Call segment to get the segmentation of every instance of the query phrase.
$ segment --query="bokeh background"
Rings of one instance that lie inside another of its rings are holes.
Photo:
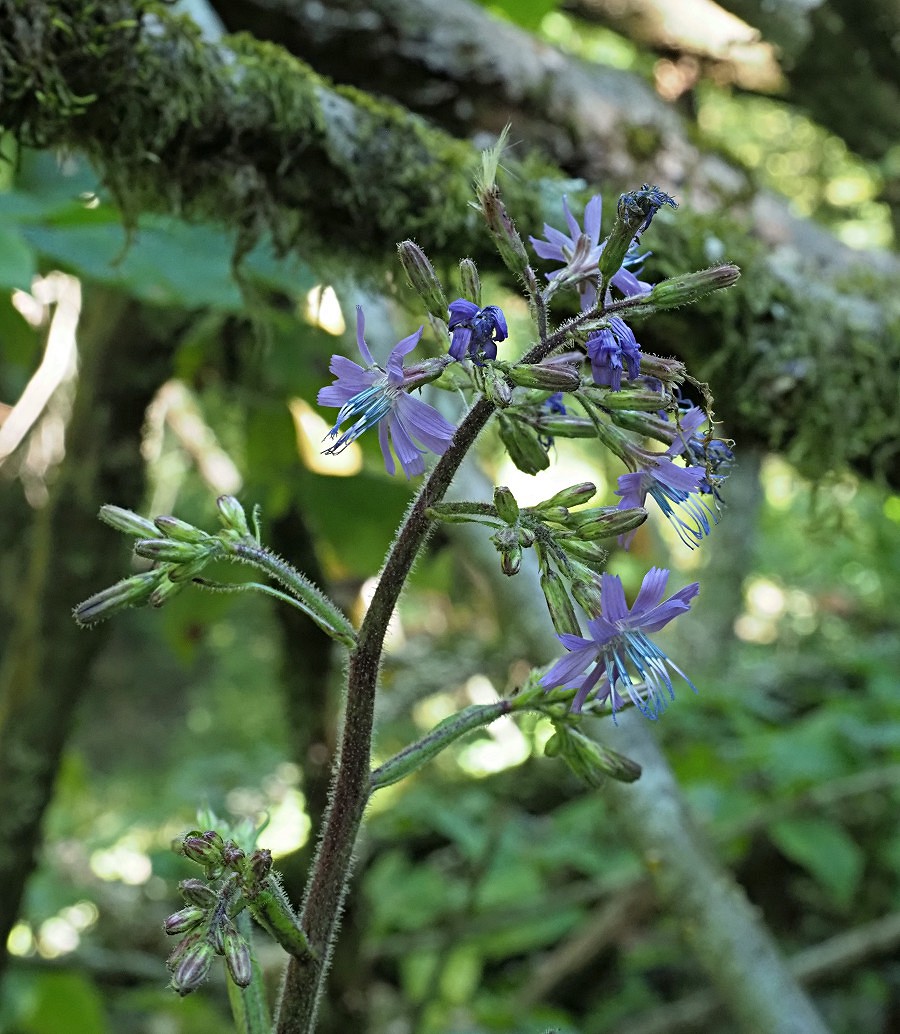
[[[523,236],[558,218],[560,194],[604,193],[608,221],[616,193],[651,179],[684,203],[655,220],[645,276],[653,280],[728,257],[746,269],[729,297],[650,323],[638,336],[657,352],[685,356],[720,401],[717,413],[738,451],[719,526],[691,553],[656,519],[610,564],[633,595],[648,565],[671,566],[675,583],[702,582],[696,608],[661,639],[694,681],[653,729],[699,824],[760,913],[835,1032],[900,1030],[900,636],[900,506],[896,417],[898,398],[898,13],[889,3],[793,4],[572,0],[430,5],[215,0],[159,10],[197,20],[212,48],[222,32],[246,31],[296,54],[317,72],[398,104],[477,149],[512,120],[512,159],[541,161],[545,179],[510,183],[535,203],[519,222]],[[121,188],[76,126],[29,148],[28,125],[0,110],[0,498],[0,862],[6,955],[0,1028],[13,1034],[204,1034],[231,1028],[222,972],[186,1001],[166,990],[164,917],[179,906],[175,884],[194,872],[170,847],[204,807],[230,819],[268,817],[262,840],[298,898],[325,800],[340,708],[342,657],[310,623],[264,599],[185,592],[157,612],[133,611],[89,633],[70,622],[71,607],[131,569],[127,543],[94,519],[102,502],[213,526],[220,493],[261,507],[266,541],[324,586],[357,620],[414,486],[385,474],[374,435],[335,458],[318,453],[331,414],[315,407],[332,351],[354,356],[354,304],[366,305],[369,344],[381,355],[423,321],[394,257],[395,240],[367,241],[356,258],[336,223],[334,254],[323,236],[295,239],[283,255],[265,232],[235,261],[245,226],[163,201],[123,217]],[[552,731],[546,721],[497,722],[372,801],[321,1029],[376,1034],[733,1031],[677,923],[655,895],[644,863],[598,790],[587,789],[542,749]],[[532,633],[543,603],[526,619],[482,543],[441,530],[418,565],[389,637],[375,749],[382,760],[459,708],[510,692],[547,653]],[[506,483],[524,505],[588,478],[610,503],[619,469],[587,444],[559,441],[552,469],[534,478],[516,471],[489,430],[461,481],[470,497]],[[526,309],[497,262],[484,261],[485,298],[507,312],[512,355],[530,338]],[[450,286],[459,256],[419,234]],[[261,955],[275,989],[283,955],[262,942]],[[6,73],[23,54],[0,47]],[[571,90],[563,118],[558,90]]]

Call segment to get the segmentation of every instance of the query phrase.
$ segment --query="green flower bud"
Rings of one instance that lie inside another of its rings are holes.
[[[559,538],[558,543],[567,555],[582,563],[592,570],[598,570],[603,568],[608,560],[609,553],[593,541],[582,541],[577,538]]]
[[[579,540],[586,541],[622,534],[639,526],[647,519],[647,511],[640,507],[625,509],[610,506],[606,507],[594,507],[570,514],[565,527],[577,532]]]
[[[135,554],[151,561],[176,564],[191,563],[198,559],[208,559],[210,552],[210,543],[194,544],[182,541],[163,538],[161,539],[140,539],[135,542],[134,549]]]
[[[175,935],[189,932],[202,924],[206,917],[207,913],[205,909],[195,906],[190,906],[174,913],[167,917],[164,924],[165,933],[169,935]]]
[[[142,606],[150,600],[152,592],[165,576],[163,571],[149,571],[126,578],[93,595],[78,605],[73,611],[74,620],[81,626],[89,626],[97,623],[124,609]]]
[[[731,264],[725,264],[704,270],[677,276],[655,284],[646,300],[660,308],[671,308],[691,303],[715,291],[728,288],[734,285],[740,277],[740,268]]]
[[[186,903],[207,909],[213,906],[217,900],[217,896],[214,890],[207,884],[201,880],[195,878],[191,878],[182,881],[178,884],[179,890]],[[190,856],[195,862],[197,859]],[[186,847],[184,853],[188,853]]]
[[[156,527],[152,521],[129,510],[108,504],[101,507],[98,515],[101,520],[118,531],[141,538],[147,538],[160,537],[161,533]]]
[[[222,495],[217,500],[217,507],[219,511],[219,517],[225,528],[242,536],[251,537],[251,533],[248,525],[245,511],[243,507],[235,497],[228,495]]]
[[[549,458],[537,431],[522,421],[511,418],[500,412],[498,422],[500,437],[510,457],[519,470],[532,475],[549,467]]]
[[[469,258],[463,258],[459,264],[459,271],[461,290],[461,296],[477,305],[481,309],[481,283],[477,268],[473,260]]]
[[[224,955],[227,968],[233,982],[241,988],[248,987],[252,979],[252,959],[248,942],[235,930],[227,932],[224,938]]]
[[[270,873],[272,869],[272,853],[267,849],[258,849],[250,856],[249,863],[250,872],[255,883],[261,883]]]
[[[558,573],[549,568],[545,568],[542,572],[540,581],[552,623],[557,633],[581,635],[581,630],[572,603],[562,579]]]
[[[646,229],[654,215],[663,205],[677,207],[675,200],[654,186],[645,183],[639,190],[622,194],[618,200],[616,217],[611,231],[599,259],[599,267],[602,283],[607,283],[621,267],[632,241]]]
[[[421,248],[414,241],[406,240],[398,244],[398,255],[411,286],[425,305],[428,312],[440,319],[446,318],[448,303],[443,288],[431,263]]]
[[[532,364],[524,364],[510,367],[507,374],[516,385],[555,392],[560,391],[572,391],[578,388],[581,382],[580,374],[570,363],[550,361],[546,363]]]
[[[209,540],[211,536],[194,526],[171,515],[163,515],[154,518],[153,523],[168,539],[191,544],[201,543]]]
[[[505,486],[498,486],[494,488],[493,497],[494,504],[501,519],[506,523],[513,526],[518,520],[520,511],[517,503],[511,491]]]
[[[544,513],[559,507],[567,509],[581,505],[589,501],[596,494],[597,488],[593,483],[584,482],[559,491],[553,496],[539,504],[535,509]]]
[[[486,397],[500,409],[508,407],[512,400],[512,389],[502,371],[497,368],[489,367],[484,369],[484,388]]]
[[[200,941],[193,944],[181,957],[174,968],[171,985],[182,997],[195,990],[201,985],[208,975],[215,953],[212,945],[205,941]]]
[[[541,415],[536,422],[536,427],[538,431],[552,438],[558,437],[569,438],[592,438],[596,436],[595,425],[589,419],[568,415]]]
[[[519,540],[519,533],[517,528],[507,525],[498,530],[490,539],[501,556],[501,569],[505,575],[510,576],[517,574],[521,566],[522,550]]]
[[[609,777],[621,782],[629,783],[637,780],[641,773],[641,767],[637,763],[589,738],[578,729],[561,723],[555,725],[556,735],[559,739],[557,751],[573,772],[589,786],[596,787],[602,785],[605,777]]]
[[[182,582],[172,581],[167,574],[164,579],[150,595],[149,600],[150,605],[155,608],[162,607],[168,599],[177,594],[181,591],[186,583]]]
[[[664,408],[668,400],[657,391],[653,391],[642,389],[623,389],[617,392],[604,388],[590,388],[583,391],[587,397],[601,406],[608,411],[615,411],[626,410],[631,411],[654,412]]]
[[[184,836],[181,845],[181,851],[191,860],[205,867],[221,864],[223,843],[221,836],[214,830],[202,832],[198,830],[192,830]]]

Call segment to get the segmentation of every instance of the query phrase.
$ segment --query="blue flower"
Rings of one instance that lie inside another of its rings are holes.
[[[564,392],[556,392],[544,400],[539,407],[539,412],[549,415],[567,415],[567,410],[564,401]],[[547,452],[554,444],[554,437],[550,435],[538,435],[538,441]]]
[[[450,356],[459,361],[467,357],[471,359],[478,365],[483,365],[484,359],[494,360],[497,356],[497,343],[508,338],[508,330],[504,315],[500,308],[492,305],[481,309],[474,303],[463,298],[459,298],[449,304],[449,329],[452,333],[452,340],[449,352]]]
[[[685,459],[696,465],[702,465],[707,473],[700,485],[700,491],[705,494],[712,494],[718,503],[720,499],[718,488],[727,476],[727,470],[734,458],[733,450],[722,440],[711,437],[711,434],[699,434],[699,427],[707,421],[707,416],[700,407],[687,404],[687,408],[681,413],[679,421],[680,429],[673,428],[673,440],[665,454],[671,456],[683,455]]]
[[[620,391],[623,367],[623,358],[628,379],[634,380],[640,376],[640,348],[632,331],[620,317],[613,316],[609,318],[610,327],[602,329],[585,343],[591,363],[594,382],[600,386],[609,386],[614,391]]]
[[[648,184],[643,184],[640,189],[620,196],[617,208],[620,218],[634,221],[641,219],[640,223],[634,230],[635,239],[649,227],[654,216],[664,204],[676,209],[678,205],[674,199],[659,188]]]
[[[319,405],[341,407],[328,437],[337,441],[323,451],[327,454],[339,453],[366,431],[377,425],[380,444],[388,474],[396,473],[392,447],[407,478],[424,473],[423,453],[428,450],[440,455],[445,452],[456,429],[430,405],[408,394],[410,388],[416,386],[417,378],[404,371],[403,358],[418,344],[423,328],[400,341],[391,351],[385,369],[375,364],[364,338],[365,324],[362,308],[357,305],[357,345],[367,366],[363,367],[343,356],[333,354],[329,369],[338,379],[318,392]],[[349,421],[351,426],[341,434],[340,427]],[[419,448],[412,439],[419,441],[425,448]]]
[[[622,497],[618,509],[644,507],[648,494],[656,501],[666,518],[673,524],[681,539],[689,548],[694,548],[710,530],[710,516],[715,523],[717,518],[699,498],[705,479],[705,468],[697,465],[685,467],[675,464],[669,455],[661,454],[657,457],[647,456],[644,469],[620,475],[616,494]],[[618,537],[619,545],[628,550],[637,529]]]
[[[581,308],[585,311],[593,307],[597,300],[598,265],[605,243],[599,244],[602,212],[601,195],[594,195],[584,208],[584,231],[568,207],[567,196],[563,196],[563,207],[569,230],[568,236],[545,222],[544,229],[545,240],[533,237],[529,238],[537,255],[543,259],[561,262],[563,267],[545,275],[550,282],[557,279],[577,285],[581,298]],[[645,256],[638,256],[631,248],[623,266],[612,277],[611,284],[626,297],[647,293],[651,288],[650,284],[639,280],[628,267],[640,267]]]
[[[668,569],[652,568],[644,577],[640,591],[631,609],[627,606],[620,578],[605,573],[601,575],[601,613],[587,622],[590,639],[567,633],[557,637],[569,653],[554,664],[540,682],[548,690],[557,687],[578,688],[570,709],[577,714],[588,699],[593,698],[601,703],[609,697],[614,714],[626,702],[620,690],[625,691],[638,709],[648,718],[657,719],[674,695],[669,669],[677,673],[696,691],[692,682],[648,637],[647,633],[658,631],[680,614],[690,610],[690,601],[699,593],[699,583],[692,583],[661,603],[669,575]]]

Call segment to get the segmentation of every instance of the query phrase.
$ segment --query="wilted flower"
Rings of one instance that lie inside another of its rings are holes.
[[[548,280],[561,279],[565,282],[577,285],[581,298],[581,310],[588,310],[596,304],[599,260],[606,244],[599,243],[602,213],[601,195],[594,195],[584,208],[584,231],[569,208],[566,195],[563,199],[563,206],[569,231],[568,235],[545,223],[544,234],[546,240],[530,237],[531,244],[539,258],[561,262],[562,268],[546,274]],[[639,280],[625,265],[640,265],[643,259],[633,253],[611,279],[611,284],[626,297],[650,292],[651,285]]]
[[[614,391],[621,390],[623,363],[629,380],[634,380],[640,376],[640,347],[632,331],[620,317],[612,316],[609,320],[609,327],[603,328],[586,342],[587,352],[591,362],[594,383],[600,386],[608,386]]]
[[[402,340],[392,349],[385,369],[375,364],[364,338],[365,323],[362,308],[357,305],[357,343],[366,368],[341,355],[333,355],[329,369],[337,378],[335,383],[320,390],[318,396],[319,405],[341,407],[335,423],[328,436],[337,441],[323,452],[327,454],[339,453],[366,431],[377,425],[380,444],[388,473],[395,474],[392,446],[407,478],[424,473],[423,453],[428,450],[440,455],[445,452],[456,429],[430,405],[408,394],[410,383],[418,383],[405,374],[402,358],[413,350],[420,340],[422,328]],[[341,434],[340,426],[349,421],[352,425]],[[413,437],[426,447],[422,450],[414,442]]]
[[[632,609],[628,609],[620,578],[605,573],[601,575],[601,613],[587,622],[590,639],[566,633],[557,636],[569,653],[554,664],[540,682],[548,690],[556,687],[579,688],[570,708],[578,713],[589,698],[602,702],[609,697],[614,714],[625,702],[622,689],[645,717],[657,719],[674,695],[669,669],[677,673],[696,691],[692,682],[648,637],[647,633],[658,631],[680,614],[690,609],[690,601],[699,593],[699,583],[692,583],[661,603],[669,575],[666,569],[653,568],[646,574]]]
[[[497,356],[497,343],[508,338],[508,329],[503,312],[499,307],[491,305],[481,309],[475,303],[463,298],[459,298],[449,304],[449,318],[448,328],[452,333],[452,340],[449,353],[452,358],[459,361],[467,357],[480,366],[485,359],[494,360]]]

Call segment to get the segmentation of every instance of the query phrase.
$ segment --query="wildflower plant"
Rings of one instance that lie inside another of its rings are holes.
[[[172,988],[183,996],[201,985],[216,957],[223,956],[235,993],[230,996],[242,1031],[305,1034],[312,1032],[341,914],[354,848],[366,806],[373,793],[410,775],[466,733],[504,716],[537,711],[556,727],[546,754],[560,758],[590,786],[608,778],[631,782],[641,774],[638,765],[593,741],[584,728],[583,715],[613,714],[628,706],[655,720],[675,696],[675,675],[693,688],[690,678],[656,645],[651,635],[687,611],[700,588],[696,582],[665,597],[669,571],[651,568],[630,608],[620,579],[606,571],[610,541],[627,546],[648,515],[648,495],[692,548],[710,532],[732,450],[713,435],[709,389],[698,384],[703,408],[682,401],[681,386],[690,379],[680,361],[646,354],[630,324],[735,283],[737,268],[727,264],[653,284],[635,278],[637,244],[662,206],[675,208],[674,199],[649,184],[621,196],[608,237],[600,241],[600,198],[589,200],[581,226],[564,200],[565,231],[545,224],[543,239],[530,238],[538,258],[557,263],[542,284],[495,181],[503,140],[485,154],[475,187],[478,206],[505,265],[523,288],[534,327],[529,342],[514,342],[501,307],[484,303],[477,270],[469,258],[460,263],[460,296],[451,302],[422,248],[408,240],[399,245],[400,261],[432,324],[446,341],[446,354],[405,364],[420,342],[422,327],[403,338],[380,364],[366,342],[363,312],[358,309],[357,344],[364,365],[338,354],[330,360],[334,383],[321,387],[318,402],[339,409],[322,451],[333,455],[370,430],[378,435],[388,474],[399,465],[408,479],[428,474],[398,530],[359,629],[307,578],[264,545],[257,511],[248,519],[237,498],[219,498],[220,531],[206,532],[169,515],[149,519],[117,506],[102,506],[100,519],[135,539],[134,552],[152,565],[93,596],[75,609],[75,620],[90,626],[127,607],[162,604],[189,585],[216,591],[260,591],[298,608],[348,651],[342,740],[332,779],[330,802],[300,909],[289,903],[271,866],[271,856],[249,830],[230,830],[209,815],[181,839],[180,851],[203,871],[180,884],[185,906],[166,920],[165,931],[178,940],[169,960]],[[485,527],[505,575],[517,576],[529,549],[535,557],[541,594],[561,645],[561,659],[533,674],[508,698],[464,708],[378,767],[370,767],[374,706],[385,633],[406,580],[430,532],[439,524],[471,523]],[[506,486],[496,486],[490,500],[446,501],[455,473],[484,428],[493,421],[514,464],[531,475],[548,467],[559,438],[590,439],[625,465],[614,501],[598,506],[593,483],[573,484],[534,506],[521,506]],[[251,916],[283,946],[290,959],[273,1022],[268,1010],[252,948]],[[469,394],[468,407],[455,426],[418,394],[425,385],[449,381]],[[250,564],[268,580],[235,584],[212,581],[203,573],[212,560]],[[553,324],[550,304],[568,291],[579,302],[579,313]]]

